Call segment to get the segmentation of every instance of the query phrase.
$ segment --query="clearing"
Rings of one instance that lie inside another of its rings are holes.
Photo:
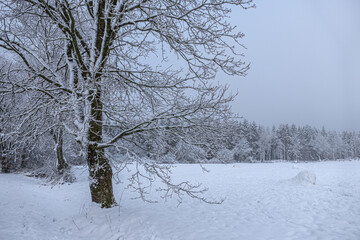
[[[197,165],[175,165],[173,180],[185,179],[202,183],[210,188],[206,195],[217,199],[226,198],[222,205],[211,205],[187,197],[178,208],[176,199],[170,199],[166,202],[148,203],[138,199],[132,200],[135,195],[129,191],[123,191],[123,184],[114,185],[118,206],[110,209],[102,209],[91,203],[87,177],[87,170],[84,166],[72,168],[78,180],[70,185],[59,185],[53,186],[46,184],[41,180],[27,177],[21,174],[0,174],[0,239],[8,240],[27,239],[45,240],[60,239],[116,239],[133,240],[148,239],[157,240],[183,239],[198,240],[239,239],[243,240],[270,239],[348,239],[360,239],[360,161],[350,161],[303,163],[288,163],[230,164],[226,165],[214,164],[204,166],[211,172],[206,173]],[[158,199],[157,194],[154,190],[150,197]],[[128,177],[123,173],[119,176],[124,180]]]

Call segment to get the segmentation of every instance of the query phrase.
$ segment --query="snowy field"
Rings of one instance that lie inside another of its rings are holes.
[[[323,239],[360,240],[360,161],[345,161],[343,162],[237,164],[221,165],[207,165],[208,173],[204,173],[198,165],[177,165],[174,171],[174,179],[191,179],[194,183],[202,182],[210,188],[207,196],[226,199],[222,205],[209,205],[187,197],[178,208],[175,198],[167,202],[147,203],[140,200],[132,200],[133,193],[123,190],[122,185],[115,185],[115,192],[119,206],[111,209],[103,209],[91,204],[86,168],[73,168],[78,180],[74,184],[55,186],[44,185],[42,181],[19,174],[0,174],[0,240],[31,239],[122,239],[127,240],[154,239],[165,240],[176,239],[213,240],[226,239],[252,240],[261,239]],[[308,170],[316,174],[316,185],[302,178],[293,178],[303,170]],[[152,195],[156,199],[156,191]]]

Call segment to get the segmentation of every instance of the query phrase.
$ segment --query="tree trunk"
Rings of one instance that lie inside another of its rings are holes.
[[[68,165],[65,160],[63,153],[63,131],[62,126],[55,130],[57,131],[53,131],[53,137],[55,142],[56,148],[55,147],[57,158],[57,166],[58,172],[60,175],[64,173],[65,169],[69,168],[68,167]]]
[[[14,169],[14,154],[10,152],[12,151],[9,149],[12,149],[11,144],[6,144],[6,142],[2,142],[0,146],[0,159],[1,169],[1,173],[10,173],[12,169],[13,171]]]
[[[66,162],[65,161],[63,154],[62,140],[61,138],[61,143],[59,142],[56,149],[57,156],[58,162],[58,167],[57,167],[60,174],[61,174],[65,171],[63,170],[69,167],[68,166]]]
[[[102,143],[102,129],[103,127],[102,112],[101,91],[98,89],[95,94],[93,90],[89,92],[89,99],[91,103],[91,118],[89,121],[89,125],[88,136],[89,144],[87,148],[87,162],[89,170],[90,184],[91,197],[93,202],[100,203],[101,207],[108,208],[112,207],[116,204],[113,193],[112,178],[112,169],[107,158],[106,159],[104,149],[97,149],[97,143]]]
[[[11,171],[11,167],[12,159],[8,156],[6,154],[2,154],[2,156],[0,156],[1,170],[2,173],[10,173]]]

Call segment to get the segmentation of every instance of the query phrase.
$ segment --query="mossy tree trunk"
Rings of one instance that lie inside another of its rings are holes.
[[[108,160],[105,156],[105,149],[97,149],[97,143],[101,143],[102,141],[103,124],[101,94],[101,90],[97,89],[96,91],[89,91],[89,99],[91,103],[91,118],[89,122],[88,138],[89,142],[87,149],[87,161],[89,169],[90,184],[90,188],[92,200],[94,202],[101,204],[101,206],[105,208],[109,208],[115,205],[115,201],[113,193],[112,178],[112,169],[110,164]]]

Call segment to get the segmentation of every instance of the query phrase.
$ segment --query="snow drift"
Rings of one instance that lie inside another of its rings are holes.
[[[307,170],[304,170],[300,172],[292,179],[294,182],[305,183],[310,183],[315,185],[316,183],[316,177],[315,173],[312,172]]]

